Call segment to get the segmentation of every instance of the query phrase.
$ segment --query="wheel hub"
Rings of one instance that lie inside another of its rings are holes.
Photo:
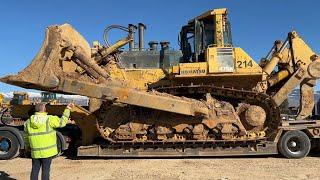
[[[294,141],[291,141],[290,143],[290,147],[296,147],[297,145],[298,144]]]
[[[0,140],[0,151],[4,152],[8,152],[10,147],[10,143],[8,139],[4,139]]]
[[[299,138],[295,137],[291,138],[288,142],[288,145],[287,145],[289,149],[292,153],[299,153],[303,148]]]

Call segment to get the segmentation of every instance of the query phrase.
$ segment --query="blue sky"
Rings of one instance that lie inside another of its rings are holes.
[[[98,0],[92,1],[40,0],[17,1],[15,0],[4,0],[0,2],[0,15],[1,19],[0,38],[0,76],[15,73],[27,66],[40,48],[44,36],[45,28],[52,24],[61,24],[66,22],[72,24],[90,43],[94,40],[98,40],[102,42],[102,34],[105,27],[112,24],[126,25],[129,23],[135,24],[142,22],[147,25],[146,36],[146,42],[153,40],[167,40],[171,42],[171,46],[178,50],[177,40],[177,36],[181,26],[187,23],[188,20],[210,9],[225,7],[229,9],[229,16],[232,26],[233,40],[235,45],[241,47],[251,56],[257,61],[267,53],[276,39],[284,39],[289,31],[296,29],[309,45],[318,53],[320,52],[320,26],[319,1],[306,0],[302,1],[289,0],[285,1],[275,0],[262,1],[254,0],[229,1],[207,0],[191,0],[187,1],[177,0],[143,0],[137,1],[124,0],[118,1],[112,0],[106,1]],[[0,92],[9,92],[20,88],[0,83]],[[120,39],[124,35],[117,32],[111,32],[113,37],[113,41]]]

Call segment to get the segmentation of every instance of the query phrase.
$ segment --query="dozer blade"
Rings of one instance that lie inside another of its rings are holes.
[[[198,115],[208,115],[209,110],[203,102],[199,101],[195,101],[184,99],[178,97],[166,96],[154,93],[128,88],[125,83],[116,81],[109,78],[107,72],[97,64],[91,56],[91,50],[89,45],[83,37],[68,24],[58,26],[51,26],[47,28],[45,39],[40,51],[29,66],[16,75],[10,75],[0,79],[2,82],[30,89],[36,89],[46,91],[68,94],[73,94],[86,96],[92,98],[100,99],[154,109],[170,112],[193,116]],[[89,78],[87,75],[83,75],[74,69],[63,66],[67,61],[77,66],[78,63],[82,64],[88,75],[93,76]],[[129,39],[123,42],[121,41],[117,43],[117,47],[122,47]],[[98,81],[103,77],[105,81]]]
[[[71,25],[67,24],[62,25],[58,26],[57,25],[51,26],[46,29],[45,39],[39,52],[32,61],[30,65],[16,75],[11,75],[1,78],[0,81],[5,83],[14,85],[30,89],[35,89],[47,91],[48,90],[54,91],[56,86],[60,83],[58,77],[63,76],[63,71],[61,67],[61,64],[65,55],[65,51],[64,50],[68,47],[80,47],[82,51],[83,56],[90,57],[91,56],[90,47],[88,43]]]

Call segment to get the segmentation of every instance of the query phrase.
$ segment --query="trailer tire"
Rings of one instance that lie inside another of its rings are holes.
[[[57,136],[57,144],[58,154],[53,157],[58,157],[62,155],[63,154],[62,145],[61,139]]]
[[[54,156],[54,158],[57,157],[61,156],[64,152],[64,151],[66,148],[65,139],[61,132],[58,131],[56,132],[57,136],[57,144],[58,154]]]
[[[18,139],[11,133],[7,131],[0,131],[0,160],[5,160],[12,159],[18,156],[20,152],[20,145]]]
[[[280,153],[284,156],[288,158],[296,158],[294,159],[302,158],[308,155],[310,151],[311,147],[311,143],[309,138],[304,132],[297,130],[293,130],[295,131],[289,131],[285,132],[283,136],[281,138],[278,144],[278,148]]]

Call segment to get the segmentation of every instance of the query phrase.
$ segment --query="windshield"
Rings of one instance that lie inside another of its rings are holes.
[[[214,28],[213,21],[211,20],[205,19],[204,21],[203,19],[204,29],[204,47],[208,47],[210,45],[215,44],[214,39]]]
[[[194,27],[192,26],[184,26],[181,31],[180,33],[181,41],[180,43],[180,47],[183,53],[183,57],[181,61],[182,62],[188,62],[192,61],[192,57],[194,53]]]
[[[231,25],[229,21],[226,21],[225,29],[224,29],[225,31],[223,32],[224,36],[224,42],[225,46],[233,46],[232,40],[231,29]]]

